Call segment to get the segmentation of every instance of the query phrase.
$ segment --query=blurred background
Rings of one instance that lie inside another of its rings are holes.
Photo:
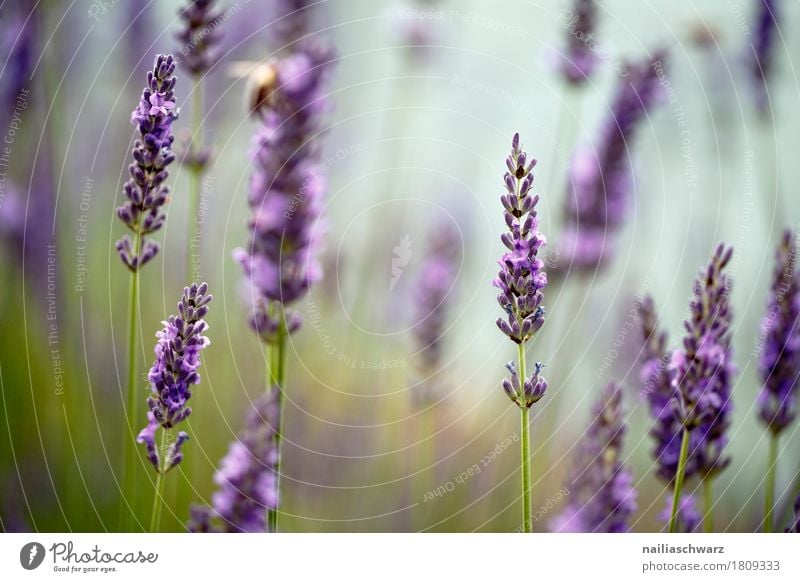
[[[538,160],[534,191],[540,195],[541,228],[557,255],[572,153],[577,144],[594,145],[611,110],[624,62],[647,62],[657,49],[667,49],[661,96],[626,145],[636,175],[613,261],[579,273],[562,264],[544,294],[549,318],[528,351],[530,361],[542,361],[551,387],[532,413],[534,531],[547,531],[565,501],[574,447],[589,421],[589,406],[610,379],[623,383],[629,427],[624,449],[639,496],[633,531],[660,531],[665,489],[653,472],[648,408],[640,397],[638,300],[652,293],[673,347],[679,343],[693,279],[719,240],[733,245],[735,385],[730,467],[715,481],[717,531],[754,531],[760,519],[767,441],[756,412],[758,339],[780,230],[798,226],[800,204],[792,191],[800,172],[793,159],[800,143],[798,3],[781,1],[768,88],[770,112],[759,113],[751,70],[760,0],[599,1],[594,34],[600,62],[591,77],[577,89],[565,82],[560,63],[570,35],[571,1],[409,1],[331,0],[314,4],[314,34],[331,42],[338,56],[328,89],[332,105],[321,146],[327,186],[324,278],[297,306],[306,321],[290,342],[283,432],[282,531],[514,531],[520,527],[518,444],[519,413],[499,386],[516,348],[494,326],[500,312],[492,285],[501,251],[503,173],[512,135],[519,131],[526,150]],[[116,216],[135,132],[129,120],[156,54],[177,51],[178,1],[95,0],[15,2],[0,3],[1,86],[0,307],[0,528],[5,531],[114,531],[120,494],[121,413],[127,373],[127,272],[113,248],[124,229]],[[214,295],[201,381],[192,398],[190,470],[170,473],[162,525],[164,531],[183,531],[190,501],[209,504],[215,470],[265,385],[265,349],[248,326],[242,272],[230,253],[247,241],[247,192],[253,119],[248,114],[247,83],[235,63],[271,59],[276,3],[263,0],[221,0],[221,59],[206,75],[202,127],[215,154],[202,181],[200,273]],[[154,335],[179,298],[187,277],[188,173],[177,162],[171,169],[167,225],[157,236],[164,251],[141,272],[141,374],[153,361]],[[415,287],[437,232],[455,231],[457,266],[445,304],[441,357],[431,371],[415,331],[430,314],[420,310]],[[800,464],[800,437],[794,424],[783,439],[777,480],[780,512],[789,503]],[[178,71],[176,133],[188,128],[193,106],[189,77]]]

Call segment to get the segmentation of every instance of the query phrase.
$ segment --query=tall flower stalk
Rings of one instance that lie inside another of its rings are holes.
[[[758,396],[759,418],[769,432],[769,451],[765,492],[764,517],[764,532],[771,532],[773,528],[775,478],[780,434],[795,420],[797,413],[797,389],[800,370],[800,277],[796,267],[797,242],[795,233],[787,229],[783,234],[775,254],[775,265],[767,312],[762,323],[761,337],[763,345],[759,361],[759,369],[763,383]]]
[[[674,351],[671,358],[672,384],[676,391],[676,403],[681,425],[681,443],[674,483],[674,492],[669,531],[676,532],[679,503],[690,455],[691,436],[698,433],[698,443],[691,450],[696,470],[706,488],[704,524],[706,530],[711,529],[712,479],[729,464],[729,458],[723,454],[732,411],[731,390],[731,378],[734,372],[730,339],[731,311],[729,305],[730,279],[723,271],[732,257],[732,248],[719,244],[708,265],[695,282],[690,307],[690,317],[685,322],[686,333],[682,348]]]
[[[253,162],[255,167],[250,180],[249,204],[251,209],[250,235],[247,247],[235,250],[234,257],[242,266],[249,281],[249,293],[253,307],[251,327],[270,348],[267,386],[285,393],[286,371],[286,349],[288,336],[300,327],[303,318],[290,306],[303,297],[323,275],[318,255],[323,227],[321,214],[326,187],[319,160],[318,136],[321,132],[321,115],[327,107],[324,91],[324,83],[330,59],[329,51],[310,45],[290,55],[267,64],[265,70],[266,80],[262,89],[263,98],[255,110],[260,123],[253,140]],[[270,509],[270,529],[276,530],[278,505]],[[281,431],[279,424],[276,440],[279,448]]]
[[[216,48],[221,38],[218,28],[221,23],[222,15],[216,8],[216,0],[188,0],[187,4],[178,11],[183,26],[175,36],[181,42],[179,63],[191,76],[193,81],[192,98],[192,121],[189,138],[182,153],[182,161],[187,167],[190,173],[190,178],[187,250],[187,269],[186,276],[192,279],[199,277],[199,260],[203,233],[197,228],[197,215],[200,201],[202,177],[210,160],[211,151],[203,145],[203,82],[206,74],[215,63],[218,57]]]
[[[129,167],[130,176],[122,189],[127,200],[117,209],[117,215],[133,234],[124,236],[115,245],[121,260],[131,273],[129,293],[128,380],[127,393],[127,423],[130,431],[140,423],[139,398],[137,387],[137,362],[136,353],[139,299],[139,270],[156,256],[160,248],[157,242],[148,237],[162,228],[166,218],[163,207],[168,200],[169,188],[165,183],[169,175],[167,168],[176,159],[171,149],[174,138],[171,126],[179,114],[175,106],[174,88],[176,81],[174,74],[176,64],[173,55],[157,55],[152,72],[148,72],[146,86],[131,119],[139,134],[133,148],[134,161]],[[134,439],[125,437],[123,501],[132,500],[135,509],[136,489],[135,478],[136,460]],[[120,518],[125,532],[133,528],[133,512],[126,512],[123,505]]]
[[[658,101],[661,94],[659,85],[664,65],[665,51],[657,51],[643,62],[627,64],[628,74],[619,79],[610,114],[603,123],[601,133],[596,143],[578,147],[573,155],[570,171],[567,197],[565,201],[565,230],[559,249],[564,258],[559,258],[559,270],[570,268],[582,272],[591,272],[608,262],[616,254],[616,238],[627,216],[634,187],[633,169],[629,148],[636,129]]]
[[[622,391],[618,384],[612,382],[607,385],[592,409],[592,419],[583,439],[578,446],[578,453],[570,483],[570,503],[556,521],[554,530],[565,532],[620,533],[628,531],[630,518],[636,510],[636,494],[630,469],[622,461],[622,450],[625,432],[627,431],[622,404]]]
[[[189,416],[192,410],[187,405],[192,394],[191,387],[200,383],[199,367],[201,353],[211,342],[204,334],[208,328],[205,318],[212,296],[207,293],[208,287],[206,283],[185,287],[182,298],[177,305],[178,315],[171,315],[163,324],[164,328],[155,335],[158,339],[155,348],[156,359],[148,375],[152,393],[148,398],[147,426],[140,431],[136,441],[145,445],[148,459],[157,471],[155,493],[150,524],[150,533],[159,531],[163,497],[164,476],[183,460],[182,446],[189,438],[186,432],[180,430],[173,442],[170,431]],[[161,427],[160,445],[156,445],[156,433]]]
[[[523,532],[532,532],[531,509],[530,434],[529,411],[531,406],[542,398],[548,384],[541,375],[542,363],[536,363],[534,374],[527,376],[525,349],[527,343],[543,325],[545,316],[542,289],[547,285],[547,277],[538,252],[546,242],[544,236],[538,230],[539,221],[536,208],[540,196],[532,194],[534,177],[532,171],[536,163],[521,149],[519,133],[512,138],[511,154],[506,159],[507,171],[504,175],[505,192],[500,198],[504,211],[504,219],[508,230],[500,238],[507,250],[498,262],[500,269],[492,284],[500,290],[497,300],[507,316],[496,319],[497,326],[517,347],[517,363],[510,362],[506,365],[510,375],[501,382],[505,392],[521,410],[521,494],[523,505]]]
[[[245,426],[239,437],[233,442],[214,477],[218,490],[212,495],[212,507],[193,506],[188,527],[190,531],[198,533],[220,532],[240,533],[274,532],[274,524],[269,518],[278,508],[278,469],[279,461],[278,438],[278,426],[280,418],[280,386],[275,386],[270,390],[259,396],[247,416]]]

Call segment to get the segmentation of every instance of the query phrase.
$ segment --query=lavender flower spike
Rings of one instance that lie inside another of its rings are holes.
[[[123,263],[134,272],[155,257],[159,250],[159,244],[145,237],[161,229],[166,218],[162,208],[168,199],[169,187],[164,183],[168,177],[167,167],[176,159],[170,148],[173,142],[172,124],[179,115],[175,105],[174,89],[176,80],[174,73],[176,64],[173,55],[157,55],[153,71],[148,72],[147,86],[144,90],[139,104],[132,114],[132,123],[137,126],[140,136],[134,144],[133,153],[134,162],[129,167],[130,177],[122,189],[127,199],[117,210],[117,215],[135,235],[133,241],[128,234],[117,242],[116,248]]]
[[[197,76],[202,75],[214,65],[217,59],[216,48],[221,38],[218,27],[222,19],[222,14],[216,10],[216,0],[188,0],[187,4],[178,11],[183,26],[176,35],[177,40],[183,43],[181,50],[180,65],[191,74]]]
[[[664,51],[658,51],[641,63],[627,65],[629,74],[618,81],[617,93],[612,106],[611,114],[605,121],[597,144],[579,147],[574,154],[571,165],[565,211],[565,232],[560,244],[559,272],[569,268],[584,272],[592,271],[608,262],[616,253],[615,239],[626,218],[634,185],[633,170],[630,157],[630,144],[637,127],[657,102],[661,93],[659,84],[664,72],[662,61],[667,57]]]
[[[762,422],[776,435],[780,433],[797,417],[797,390],[800,373],[800,275],[796,267],[797,242],[795,233],[788,229],[784,232],[776,253],[776,262],[767,313],[763,320],[761,337],[764,345],[759,360],[759,369],[763,382],[758,398],[759,411]]]
[[[596,68],[598,61],[594,38],[594,32],[597,14],[596,0],[575,0],[572,12],[567,12],[568,38],[566,52],[562,59],[562,72],[567,82],[573,85],[580,85],[587,81]]]
[[[164,473],[179,463],[182,458],[180,447],[188,437],[185,433],[180,433],[166,459],[160,459],[156,448],[155,435],[157,428],[170,429],[188,417],[192,410],[186,405],[191,396],[191,386],[200,383],[199,369],[201,352],[210,344],[210,340],[202,334],[209,328],[205,319],[212,296],[207,294],[208,288],[206,282],[200,285],[194,284],[184,289],[183,297],[178,304],[178,315],[172,315],[163,323],[164,328],[155,335],[158,339],[155,349],[156,359],[148,375],[152,393],[148,400],[148,425],[139,434],[137,441],[146,445],[149,460],[159,472]]]
[[[622,462],[622,449],[626,427],[622,405],[622,391],[617,383],[611,382],[606,387],[592,409],[592,420],[580,444],[570,486],[570,503],[562,515],[556,520],[555,531],[570,532],[587,532],[620,533],[628,530],[630,518],[636,510],[636,499],[631,470]]]
[[[321,215],[326,185],[320,170],[318,150],[315,146],[321,129],[320,115],[327,106],[324,91],[324,82],[330,56],[328,52],[307,49],[270,64],[272,80],[268,97],[258,110],[261,124],[254,137],[254,171],[251,176],[249,202],[252,212],[250,223],[250,237],[247,247],[234,250],[234,257],[242,266],[251,284],[250,293],[253,298],[254,312],[250,325],[266,342],[273,342],[281,325],[289,334],[299,328],[301,321],[299,314],[282,309],[300,299],[323,274],[317,257],[323,226]]]
[[[672,357],[672,382],[678,393],[679,412],[684,427],[691,432],[697,432],[700,440],[698,446],[690,450],[695,457],[696,469],[705,479],[725,469],[730,459],[723,456],[733,406],[731,398],[731,378],[735,371],[732,361],[732,355],[730,327],[732,314],[729,304],[731,280],[723,271],[732,256],[732,248],[719,244],[707,268],[701,272],[694,285],[693,298],[690,303],[690,317],[685,323],[687,334],[683,341],[683,349],[676,350]]]
[[[219,488],[212,496],[212,508],[193,506],[189,530],[195,532],[240,532],[245,533],[266,532],[270,526],[266,518],[267,510],[275,510],[278,506],[277,470],[279,457],[277,438],[280,413],[280,390],[277,385],[261,395],[248,415],[244,429],[239,438],[231,444],[228,452],[214,478]]]
[[[765,116],[770,112],[770,100],[768,88],[769,76],[773,67],[776,37],[779,33],[778,29],[779,13],[777,0],[756,0],[759,6],[755,30],[754,41],[751,47],[752,54],[748,55],[751,61],[750,68],[758,111],[760,115]]]
[[[698,530],[701,524],[702,516],[696,508],[695,498],[689,494],[681,495],[678,508],[678,531],[682,533],[692,533]],[[666,505],[664,509],[658,516],[659,520],[666,525],[670,522],[672,501],[669,497],[666,500]]]

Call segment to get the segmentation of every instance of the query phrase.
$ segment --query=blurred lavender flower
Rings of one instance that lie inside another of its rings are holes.
[[[573,85],[580,85],[587,81],[597,66],[598,60],[594,38],[594,30],[596,25],[597,9],[595,0],[574,0],[573,9],[569,12],[567,47],[562,58],[562,72],[567,82]]]
[[[634,185],[633,171],[629,147],[636,128],[658,101],[661,93],[659,85],[664,72],[665,51],[659,50],[650,58],[637,64],[628,64],[629,75],[620,78],[610,117],[604,123],[600,138],[596,144],[579,147],[573,156],[570,172],[565,212],[565,231],[560,244],[559,270],[574,269],[581,271],[592,271],[612,259],[615,253],[617,232],[624,223]]]
[[[216,10],[216,0],[189,0],[178,12],[183,25],[176,35],[177,40],[183,43],[179,51],[181,55],[178,59],[182,68],[195,76],[201,76],[214,65],[218,57],[216,48],[221,38],[221,34],[218,28],[222,18],[222,13]]]
[[[313,12],[312,8],[316,0],[277,0],[274,4],[275,20],[271,28],[271,45],[280,52],[293,52],[297,50],[301,50],[308,40],[311,33],[311,23]],[[300,46],[294,46],[298,41]]]
[[[779,14],[777,0],[757,0],[758,8],[756,17],[755,38],[751,46],[751,52],[748,56],[751,62],[750,67],[757,108],[760,115],[765,116],[770,112],[770,100],[768,88],[769,76],[773,66],[776,37],[779,33],[778,28]]]
[[[683,426],[677,396],[677,392],[672,380],[670,370],[671,355],[667,348],[667,334],[658,329],[658,318],[652,297],[646,296],[642,302],[640,312],[643,336],[642,361],[640,379],[643,386],[642,395],[646,399],[654,423],[649,431],[654,443],[653,455],[657,465],[656,473],[665,483],[672,484],[678,468]],[[697,470],[697,457],[691,454],[687,460],[686,475],[694,475]],[[690,435],[690,452],[699,450],[700,432],[693,431]]]
[[[159,244],[145,237],[163,227],[165,216],[162,207],[168,201],[169,188],[165,183],[168,176],[167,166],[176,158],[170,149],[173,141],[172,124],[179,114],[175,106],[174,88],[176,80],[174,73],[176,64],[172,55],[157,55],[153,71],[148,72],[147,86],[144,90],[139,104],[132,114],[132,123],[137,126],[140,136],[134,144],[133,153],[134,162],[129,167],[130,177],[122,189],[127,199],[117,210],[117,215],[135,235],[133,240],[127,234],[117,242],[116,247],[121,260],[132,271],[136,271],[156,256],[159,250]]]
[[[454,285],[460,259],[460,243],[458,231],[449,223],[443,223],[436,226],[430,238],[428,253],[415,283],[415,307],[417,324],[414,329],[414,335],[420,351],[421,367],[427,375],[436,373],[441,365],[441,342],[446,322],[447,302]]]
[[[631,470],[622,463],[622,449],[626,427],[622,405],[622,391],[616,383],[611,382],[606,387],[592,409],[592,420],[578,448],[577,457],[568,488],[570,492],[568,508],[555,520],[554,531],[620,533],[628,530],[630,518],[636,510],[636,499]]]
[[[688,493],[681,496],[678,506],[678,531],[682,533],[692,533],[698,530],[701,523],[702,517],[697,509],[694,497]],[[672,500],[669,495],[666,499],[666,505],[664,509],[658,516],[659,520],[666,525],[669,523],[671,516]]]
[[[729,426],[733,407],[731,397],[731,379],[735,370],[733,365],[730,328],[732,313],[729,306],[730,278],[722,272],[732,257],[732,248],[719,244],[707,267],[702,271],[694,284],[693,297],[690,303],[690,318],[684,323],[687,333],[683,341],[683,348],[673,351],[671,366],[672,382],[678,393],[678,410],[682,424],[686,429],[699,435],[699,443],[689,448],[690,459],[694,456],[694,468],[705,478],[722,471],[731,460],[722,454],[728,439],[726,433]]]
[[[794,505],[794,513],[792,517],[792,520],[789,526],[785,531],[788,533],[800,533],[800,494],[798,494],[795,500]]]
[[[295,53],[270,65],[272,78],[267,99],[257,110],[261,123],[254,137],[253,158],[256,166],[250,180],[249,204],[251,208],[250,237],[247,247],[234,250],[234,257],[242,266],[251,284],[250,296],[254,298],[254,314],[251,320],[252,327],[265,341],[272,342],[284,316],[287,333],[292,333],[302,324],[299,314],[279,308],[279,304],[286,306],[300,299],[323,274],[317,257],[323,228],[320,217],[326,185],[321,172],[316,144],[321,130],[320,117],[328,105],[323,91],[330,55],[326,50],[310,49]]]
[[[492,284],[500,290],[497,300],[507,317],[495,320],[498,328],[515,343],[524,344],[540,329],[544,322],[545,314],[542,290],[547,284],[547,276],[543,269],[544,265],[537,255],[539,251],[546,242],[544,235],[538,231],[539,220],[535,209],[540,197],[531,193],[534,177],[532,171],[537,161],[529,157],[521,148],[519,133],[513,136],[511,152],[506,161],[508,171],[503,175],[506,193],[501,196],[501,202],[504,208],[504,219],[509,231],[501,235],[501,240],[508,250],[498,262],[500,270]],[[528,408],[543,397],[548,383],[540,376],[541,364],[536,364],[536,372],[529,378],[520,379],[512,363],[509,367],[510,378],[503,380],[503,388],[512,400],[521,407]]]
[[[215,532],[253,533],[267,531],[268,525],[266,518],[267,510],[275,510],[278,505],[277,469],[279,457],[277,439],[280,414],[280,388],[276,386],[261,395],[248,415],[244,429],[239,438],[231,444],[228,452],[214,478],[219,488],[212,498],[212,508],[193,506],[188,530],[196,533]]]
[[[37,58],[36,49],[37,28],[40,8],[24,5],[20,2],[15,8],[13,4],[4,6],[4,10],[0,15],[0,52],[3,56],[3,68],[2,107],[0,115],[4,128],[7,124],[6,116],[15,110],[15,104],[21,92],[32,85],[31,77],[34,65]]]
[[[208,312],[208,305],[212,299],[206,283],[185,287],[182,299],[178,304],[178,315],[172,315],[163,323],[164,328],[156,334],[158,341],[155,348],[156,359],[148,375],[152,393],[148,400],[148,425],[139,434],[137,441],[144,444],[148,452],[148,458],[158,471],[165,472],[179,463],[182,459],[181,446],[189,436],[181,431],[162,464],[156,448],[155,433],[158,427],[170,429],[188,417],[192,410],[186,405],[192,394],[190,387],[200,382],[199,369],[201,352],[210,344],[210,340],[202,334],[209,328],[204,319]]]
[[[776,262],[767,313],[763,320],[761,336],[764,342],[759,364],[763,384],[758,396],[760,418],[775,435],[779,434],[795,419],[797,412],[797,387],[800,370],[800,275],[796,269],[797,246],[795,232],[786,229],[775,254]]]

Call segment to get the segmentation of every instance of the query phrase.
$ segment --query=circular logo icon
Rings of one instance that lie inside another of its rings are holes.
[[[45,557],[45,549],[43,545],[37,542],[30,542],[23,546],[20,552],[20,562],[23,568],[27,570],[33,570],[41,565]]]

